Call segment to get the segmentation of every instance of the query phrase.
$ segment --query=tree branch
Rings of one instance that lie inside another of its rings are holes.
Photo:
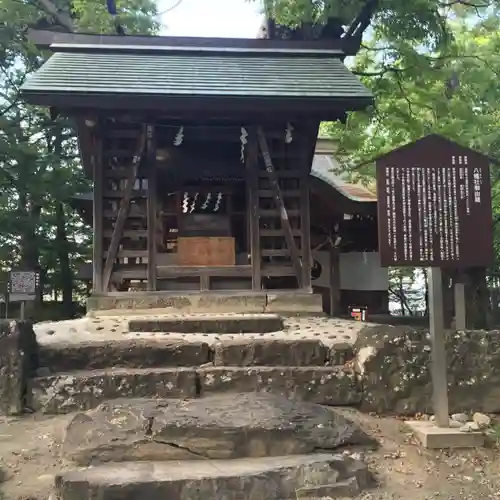
[[[53,16],[62,27],[66,28],[69,32],[73,32],[74,28],[73,23],[70,16],[65,13],[60,11],[54,4],[51,0],[38,0],[44,11]]]
[[[376,10],[379,4],[379,0],[367,0],[364,6],[361,11],[350,26],[346,32],[345,36],[348,37],[355,37],[353,36],[361,37],[363,33],[369,25]]]

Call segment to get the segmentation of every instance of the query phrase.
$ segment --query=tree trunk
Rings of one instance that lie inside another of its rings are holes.
[[[489,294],[486,282],[486,268],[470,268],[465,273],[466,313],[467,328],[472,329],[484,329],[488,328],[489,305]]]
[[[70,318],[73,316],[73,277],[70,264],[69,247],[69,243],[67,238],[66,225],[66,218],[64,208],[62,202],[57,202],[56,207],[56,249],[60,266],[61,286],[63,308]]]
[[[21,231],[21,240],[20,244],[21,252],[21,259],[20,264],[23,269],[36,271],[40,272],[39,258],[40,256],[38,237],[36,233],[36,229],[40,223],[41,206],[30,200],[27,192],[21,191],[19,197],[18,211],[20,215]],[[43,297],[43,279],[40,274],[40,285],[38,294],[35,300],[27,302],[25,312],[27,318],[35,318],[37,309],[42,307]]]
[[[63,309],[68,315],[68,317],[72,317],[74,312],[73,309],[73,276],[70,263],[70,247],[67,236],[66,225],[66,216],[63,203],[59,199],[56,203],[56,239],[55,237],[56,250],[60,268],[61,286]],[[58,168],[60,168],[62,151],[62,128],[59,124],[54,131],[54,136],[53,149]]]

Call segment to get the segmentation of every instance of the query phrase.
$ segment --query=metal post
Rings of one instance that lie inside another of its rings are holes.
[[[466,329],[466,310],[465,287],[464,283],[457,282],[454,286],[455,313],[455,329],[458,331],[462,331]]]
[[[20,319],[23,320],[25,319],[25,302],[24,300],[20,302]]]
[[[433,404],[436,423],[439,427],[449,427],[449,421],[448,399],[447,380],[447,364],[445,338],[443,306],[443,296],[441,270],[440,268],[428,268],[429,306],[429,315],[431,342],[432,346],[431,357],[431,371],[433,391]]]

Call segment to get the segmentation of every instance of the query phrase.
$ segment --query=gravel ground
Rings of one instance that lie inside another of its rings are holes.
[[[404,421],[392,418],[380,418],[360,413],[354,410],[344,410],[343,414],[357,422],[381,444],[378,450],[364,452],[364,458],[379,484],[376,488],[360,495],[358,500],[481,500],[500,499],[500,449],[494,436],[489,436],[487,447],[469,450],[423,450],[404,425]]]

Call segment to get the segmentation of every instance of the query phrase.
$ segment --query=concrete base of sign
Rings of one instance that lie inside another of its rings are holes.
[[[458,448],[469,448],[480,447],[484,445],[484,434],[481,432],[462,432],[456,428],[448,428],[438,427],[433,421],[407,421],[406,424],[420,442],[424,448],[429,449]]]

